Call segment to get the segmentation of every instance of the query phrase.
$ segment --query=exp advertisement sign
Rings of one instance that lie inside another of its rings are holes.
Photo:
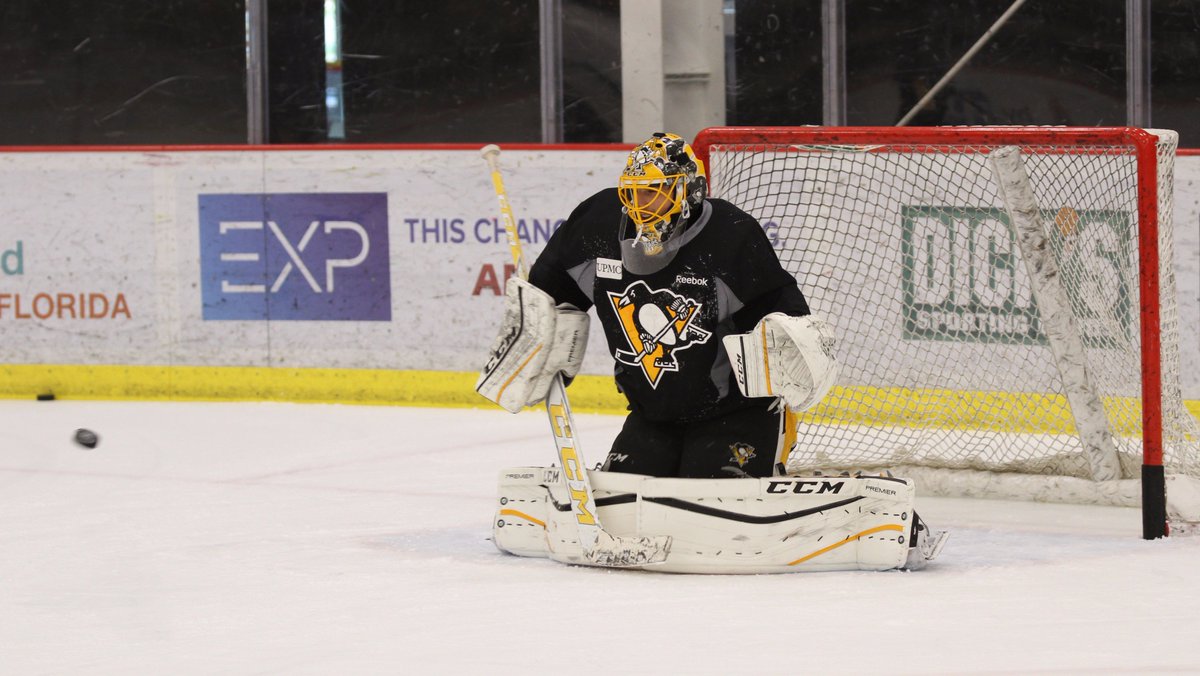
[[[303,320],[390,321],[392,316],[386,193],[208,194],[198,195],[203,320]]]

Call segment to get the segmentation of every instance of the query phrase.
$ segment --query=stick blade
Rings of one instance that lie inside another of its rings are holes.
[[[602,530],[597,533],[597,539],[592,548],[585,551],[585,556],[592,564],[606,567],[627,568],[658,564],[665,562],[669,553],[672,541],[670,536],[643,537],[616,537]]]

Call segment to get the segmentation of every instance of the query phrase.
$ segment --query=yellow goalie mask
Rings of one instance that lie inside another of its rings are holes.
[[[678,135],[658,132],[631,152],[618,183],[618,192],[625,212],[635,225],[637,233],[635,243],[641,242],[647,255],[655,255],[663,251],[663,245],[691,216],[692,210],[702,205],[707,189],[706,177],[703,164],[695,155],[691,147]]]

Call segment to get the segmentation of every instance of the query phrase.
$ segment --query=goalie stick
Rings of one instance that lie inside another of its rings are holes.
[[[594,565],[614,567],[632,567],[664,562],[669,552],[671,537],[621,537],[612,535],[603,529],[595,503],[592,487],[574,433],[574,423],[561,374],[555,374],[546,399],[546,407],[570,499],[575,522],[578,528],[580,545],[585,558]],[[479,151],[489,167],[494,189],[499,202],[501,215],[516,272],[523,279],[527,279],[528,273],[516,224],[498,166],[500,147],[490,143]]]

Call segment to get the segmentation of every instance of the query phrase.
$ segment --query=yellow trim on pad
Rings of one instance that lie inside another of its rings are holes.
[[[792,566],[797,565],[849,543],[856,541],[863,537],[884,531],[897,531],[902,532],[905,530],[902,525],[889,524],[869,529],[849,537],[844,540],[825,547],[810,554],[788,563],[787,565]]]
[[[499,513],[503,516],[512,516],[524,519],[545,528],[546,526],[545,522],[517,510],[509,509],[501,509]]]

